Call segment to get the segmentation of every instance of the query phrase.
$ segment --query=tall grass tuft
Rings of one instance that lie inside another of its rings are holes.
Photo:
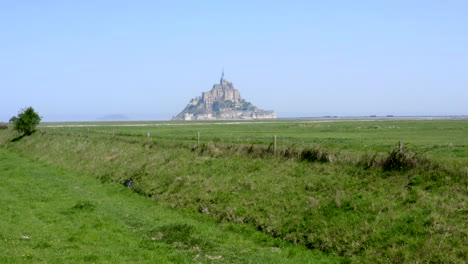
[[[301,155],[300,159],[304,161],[313,162],[317,161],[320,162],[328,162],[330,161],[332,156],[328,153],[322,149],[317,147],[313,147],[315,148],[307,148],[301,151]]]
[[[381,163],[381,159],[379,159],[376,153],[366,153],[358,160],[356,165],[359,167],[363,167],[365,169],[369,169],[373,167],[379,167],[382,162]]]
[[[376,153],[365,153],[356,163],[357,166],[365,169],[376,168],[380,168],[384,171],[404,171],[416,168],[433,170],[435,169],[439,169],[438,165],[426,157],[409,149],[405,147],[400,143],[395,147],[389,153],[383,156]]]
[[[402,146],[401,142],[397,147],[393,149],[383,161],[382,160],[381,166],[384,171],[406,170],[419,167],[426,167],[431,164],[428,159],[414,152],[413,152]]]

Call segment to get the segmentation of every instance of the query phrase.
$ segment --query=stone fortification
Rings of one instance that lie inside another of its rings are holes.
[[[174,120],[238,120],[243,119],[247,120],[260,119],[273,119],[278,117],[273,111],[261,110],[245,100],[241,98],[239,91],[235,89],[232,83],[224,79],[224,73],[223,71],[219,84],[214,84],[211,91],[203,92],[201,97],[197,97],[191,100],[181,113],[171,119]]]

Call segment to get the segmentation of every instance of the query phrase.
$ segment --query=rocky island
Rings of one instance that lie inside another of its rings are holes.
[[[274,119],[278,116],[273,112],[275,111],[258,109],[258,108],[249,102],[241,98],[239,91],[235,89],[232,83],[224,79],[224,72],[223,70],[219,84],[214,84],[211,91],[203,92],[201,97],[197,97],[191,100],[187,106],[176,116],[171,119],[174,120],[237,120]]]

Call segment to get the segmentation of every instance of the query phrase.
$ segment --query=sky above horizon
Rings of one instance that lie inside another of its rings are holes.
[[[137,120],[167,120],[179,113],[191,99],[210,89],[219,80],[223,66],[226,79],[233,82],[244,98],[260,108],[275,111],[279,117],[393,115],[468,115],[468,1],[399,1],[273,1],[86,1],[26,1],[0,1],[0,122],[6,122],[23,107],[32,106],[43,116],[43,121],[93,121],[112,116]]]

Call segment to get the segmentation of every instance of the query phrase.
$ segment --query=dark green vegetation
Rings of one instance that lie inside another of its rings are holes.
[[[12,118],[9,120],[12,121],[13,119],[14,125],[14,129],[18,131],[19,133],[23,133],[24,135],[28,135],[32,134],[35,130],[36,126],[39,125],[41,118],[37,112],[31,107],[27,107],[27,108],[22,109],[19,113],[16,119]]]
[[[320,263],[337,262],[335,259],[274,239],[251,228],[237,224],[226,223],[216,225],[206,217],[194,217],[187,213],[175,211],[135,193],[121,185],[100,183],[96,179],[29,159],[0,147],[0,177],[1,181],[0,218],[0,263],[193,263],[286,263]]]
[[[409,120],[387,121],[367,121],[320,121],[222,122],[197,122],[191,123],[153,122],[143,126],[127,123],[82,124],[85,127],[41,128],[44,132],[7,145],[11,148],[41,160],[92,175],[104,182],[111,181],[126,184],[135,191],[158,201],[163,201],[194,215],[206,215],[221,223],[237,223],[255,228],[275,238],[299,244],[355,263],[396,262],[464,263],[467,257],[466,201],[468,190],[468,120]],[[279,136],[276,154],[272,143],[274,135]],[[197,131],[201,131],[201,145],[197,147]],[[179,226],[183,232],[190,233],[191,227]],[[13,136],[4,133],[6,141]]]

